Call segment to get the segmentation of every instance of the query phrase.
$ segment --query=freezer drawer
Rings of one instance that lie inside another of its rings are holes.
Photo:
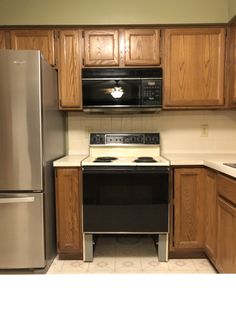
[[[1,193],[0,196],[0,269],[12,269],[35,268],[43,268],[45,265],[44,238],[43,193],[18,194],[8,193]]]

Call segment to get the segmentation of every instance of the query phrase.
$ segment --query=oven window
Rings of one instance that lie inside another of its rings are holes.
[[[123,106],[136,106],[140,105],[140,94],[141,90],[140,85],[140,80],[83,80],[83,107],[96,106],[100,107],[103,106],[116,107]]]
[[[83,184],[84,231],[87,232],[168,232],[168,195],[169,177],[168,173],[99,173],[99,171],[96,173],[84,173]]]

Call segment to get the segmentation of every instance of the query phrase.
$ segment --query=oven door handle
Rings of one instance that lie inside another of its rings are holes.
[[[167,166],[83,166],[82,169],[84,173],[106,173],[113,174],[118,173],[122,174],[131,173],[141,173],[160,174],[168,174],[169,172],[169,167]]]

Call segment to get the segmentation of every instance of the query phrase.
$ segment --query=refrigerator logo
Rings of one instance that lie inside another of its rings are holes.
[[[14,64],[20,64],[18,65],[24,64],[27,62],[25,61],[13,61]]]

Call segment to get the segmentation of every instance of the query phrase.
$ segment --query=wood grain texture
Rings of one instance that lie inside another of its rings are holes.
[[[236,180],[227,176],[220,174],[218,174],[217,179],[217,194],[224,198],[231,202],[231,203],[236,204]]]
[[[235,108],[236,106],[236,25],[232,24],[228,29],[227,53],[227,66],[226,79],[228,95],[227,99],[227,103],[229,108]]]
[[[108,29],[104,30],[84,30],[84,66],[115,66],[119,65],[119,34],[118,30],[114,29]]]
[[[218,235],[217,240],[218,244],[217,257],[217,265],[220,272],[227,273],[236,273],[236,214],[236,206],[231,204],[219,197],[217,202],[218,206]]]
[[[225,28],[179,28],[177,29],[168,29],[164,30],[164,50],[163,54],[164,58],[164,92],[164,108],[170,107],[179,108],[224,107],[224,73],[225,51]]]
[[[205,223],[206,231],[205,229],[206,234],[205,239],[205,244],[206,252],[208,256],[213,262],[216,260],[217,252],[217,204],[216,199],[217,201],[216,186],[216,172],[208,169],[206,171],[205,183],[206,187],[205,194],[205,202],[206,218]]]
[[[60,107],[63,109],[73,108],[74,109],[82,109],[82,100],[81,77],[81,52],[80,48],[81,38],[81,31],[77,30],[62,30],[59,34],[59,79],[60,101]]]
[[[40,50],[45,58],[51,65],[55,65],[54,50],[54,40],[53,31],[51,30],[15,30],[10,32],[11,40],[11,48],[15,49],[24,50]]]
[[[57,241],[58,253],[64,255],[69,255],[73,254],[76,256],[82,256],[83,247],[82,244],[82,174],[80,168],[56,168],[56,207],[57,229]]]
[[[6,47],[5,32],[5,31],[0,30],[0,49],[5,49]]]
[[[154,29],[129,29],[124,31],[125,49],[125,65],[135,65],[139,66],[142,65],[147,66],[156,65],[160,65],[160,30]]]
[[[204,205],[204,169],[200,168],[179,168],[174,170],[174,244],[175,248],[183,249],[186,248],[203,248],[204,246],[205,231],[204,222],[204,214],[205,210]]]

